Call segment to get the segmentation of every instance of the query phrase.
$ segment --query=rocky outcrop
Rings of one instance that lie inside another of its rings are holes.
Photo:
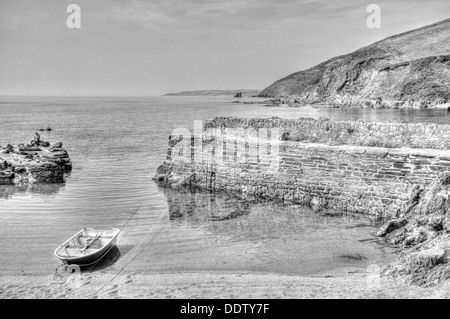
[[[7,171],[0,171],[0,185],[7,185],[12,184],[15,177],[15,175],[13,172]]]
[[[63,147],[63,145],[60,141],[52,145],[48,142],[41,140],[37,132],[34,138],[29,144],[19,144],[16,148],[8,144],[5,148],[0,147],[0,184],[15,184],[54,183],[60,183],[64,182],[64,173],[69,172],[72,168],[72,164],[67,151]]]
[[[450,278],[450,265],[449,261],[450,253],[450,171],[441,174],[432,184],[425,188],[418,186],[412,195],[405,211],[399,219],[390,221],[382,227],[378,235],[386,238],[387,242],[400,248],[401,257],[398,263],[390,266],[386,269],[386,273],[392,275],[407,275],[413,283],[425,286],[432,286],[437,284],[441,281]]]
[[[307,104],[325,104],[335,106],[347,106],[381,108],[423,108],[450,105],[450,93],[447,89],[450,85],[450,53],[448,45],[450,41],[450,19],[385,39],[346,55],[333,58],[307,70],[295,73],[277,81],[260,93],[259,97],[284,97],[297,103],[289,103],[292,107]]]
[[[158,167],[155,175],[152,179],[160,182],[167,181],[170,175],[169,175],[171,172],[171,166],[168,164],[164,163]]]
[[[41,183],[60,183],[64,182],[64,176],[62,168],[58,165],[54,163],[48,162],[41,162],[39,163],[31,163],[27,168],[28,173],[29,171],[31,181],[35,181]]]
[[[69,156],[66,150],[62,148],[50,148],[47,150],[42,150],[39,154],[40,159],[45,162],[48,162],[56,164],[64,170],[71,170],[72,166]]]

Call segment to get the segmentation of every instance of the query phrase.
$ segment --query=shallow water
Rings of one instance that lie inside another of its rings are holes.
[[[321,109],[305,108],[268,107],[232,103],[233,98],[213,97],[73,98],[26,98],[0,97],[0,145],[26,143],[32,139],[34,132],[41,128],[52,127],[54,131],[41,133],[42,139],[53,142],[62,141],[73,162],[73,170],[64,184],[36,186],[25,190],[0,185],[0,273],[50,273],[58,263],[52,252],[62,242],[83,227],[123,222],[137,207],[141,208],[121,234],[118,245],[121,257],[111,269],[125,263],[125,257],[141,251],[127,267],[138,270],[162,270],[243,269],[295,273],[311,273],[332,267],[351,266],[363,267],[373,262],[386,260],[390,258],[380,245],[367,241],[357,241],[374,235],[376,224],[357,219],[320,216],[302,207],[288,207],[273,203],[252,203],[216,195],[170,192],[157,186],[150,178],[166,156],[168,135],[177,127],[192,128],[193,121],[220,116],[265,117],[276,116],[290,118],[323,116],[338,119],[361,119],[369,121],[401,121],[450,123],[450,116],[444,110],[406,110]]]

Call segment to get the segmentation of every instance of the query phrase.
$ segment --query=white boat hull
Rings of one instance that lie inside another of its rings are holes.
[[[86,228],[80,231],[66,241],[56,249],[54,253],[57,258],[68,264],[75,265],[82,267],[93,265],[101,260],[111,249],[116,243],[121,229],[109,227],[111,228],[102,228],[98,229],[90,228]]]

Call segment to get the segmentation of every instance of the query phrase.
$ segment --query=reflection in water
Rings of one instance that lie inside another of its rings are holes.
[[[65,185],[64,183],[46,184],[42,184],[37,183],[33,184],[27,184],[5,185],[0,185],[0,198],[6,199],[10,199],[15,193],[23,193],[21,194],[30,193],[50,195],[58,193]]]
[[[0,188],[0,198],[8,199],[9,198],[15,193],[16,189],[15,185],[1,185]]]
[[[54,184],[34,184],[29,186],[27,189],[33,193],[50,195],[58,193],[65,185],[64,183],[58,183]]]
[[[322,230],[328,228],[344,227],[344,229],[365,228],[375,229],[380,225],[380,221],[357,215],[331,215],[326,212],[318,213],[307,207],[271,200],[270,201],[246,198],[238,194],[213,193],[196,190],[164,189],[169,209],[169,218],[173,225],[189,225],[194,228],[206,227],[210,236],[219,236],[236,239],[278,238],[286,236]]]
[[[175,221],[183,218],[187,218],[191,220],[200,220],[223,221],[237,218],[249,214],[251,210],[251,202],[243,199],[240,196],[231,194],[224,194],[208,193],[196,190],[179,190],[175,191],[171,189],[165,189],[165,192],[169,206],[169,212],[170,220]]]
[[[164,238],[159,238],[152,248],[152,255],[160,257],[151,261],[150,269],[177,269],[181,267],[178,262],[182,263],[182,269],[241,269],[253,271],[270,271],[300,274],[310,274],[340,267],[365,267],[371,263],[383,263],[390,259],[390,252],[385,251],[386,247],[374,237],[379,225],[377,221],[361,215],[332,215],[325,213],[315,212],[307,207],[273,201],[259,201],[255,199],[247,199],[239,195],[188,190],[163,189],[168,204],[170,229],[166,229]]]

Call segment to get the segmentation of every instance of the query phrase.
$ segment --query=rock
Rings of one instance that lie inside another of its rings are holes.
[[[173,174],[169,174],[170,178],[169,182],[173,185],[177,185],[181,186],[180,182],[182,181],[182,177],[178,176],[173,176]]]
[[[288,141],[290,138],[290,132],[283,132],[280,138],[281,141]]]
[[[11,171],[15,177],[13,182],[19,187],[23,187],[27,188],[29,183],[39,183],[43,184],[47,183],[51,184],[64,182],[64,173],[72,170],[72,164],[66,150],[62,148],[62,143],[58,142],[53,144],[51,149],[46,148],[51,144],[41,140],[39,133],[36,132],[33,140],[29,145],[19,144],[16,150],[12,145],[8,144],[4,150],[5,155],[0,160],[0,170]]]
[[[314,212],[321,212],[326,205],[326,200],[318,197],[313,197],[310,202],[310,206]]]
[[[179,182],[180,186],[183,186],[190,182],[191,180],[195,178],[195,173],[191,173],[182,179],[177,182],[178,184]],[[178,180],[178,178],[173,176],[173,174],[171,173],[169,173],[168,179],[170,179],[172,183],[176,180]]]
[[[407,224],[407,220],[404,218],[398,218],[400,219],[396,219],[388,221],[387,223],[382,226],[380,230],[377,234],[378,237],[383,237],[392,232],[406,225]]]
[[[38,152],[42,151],[42,149],[38,147],[33,147],[25,146],[22,144],[20,144],[19,147],[19,151],[22,152]],[[20,146],[21,145],[23,146]]]
[[[64,172],[71,172],[72,170],[72,164],[73,163],[69,162],[65,164],[64,165],[62,168]]]
[[[435,231],[435,232],[443,230],[443,226],[444,216],[431,216],[433,217],[429,218],[427,226],[428,226],[431,231]]]
[[[48,162],[42,163],[37,163],[29,165],[27,169],[31,176],[30,177],[37,182],[42,183],[60,183],[64,182],[63,172],[60,166],[54,163]]]
[[[323,212],[324,217],[325,216],[332,217],[341,217],[343,216],[343,212],[332,210],[327,210]]]
[[[0,160],[0,169],[3,170],[7,169],[9,167],[9,163],[8,162],[4,160]]]
[[[442,224],[443,230],[444,230],[448,233],[450,233],[450,215],[448,212],[445,217],[443,219]]]
[[[55,163],[62,167],[66,165],[66,164],[70,162],[70,159],[68,154],[66,150],[62,149],[52,149],[51,151],[48,150],[44,150],[39,153],[39,156],[42,161]]]
[[[413,253],[406,258],[409,267],[409,271],[414,271],[418,268],[431,268],[437,265],[447,263],[447,254],[445,250],[441,249],[430,249],[414,253]]]
[[[52,149],[58,149],[62,148],[62,144],[63,146],[62,142],[58,142],[54,144],[49,147],[50,152]]]
[[[34,154],[30,154],[27,152],[18,152],[19,156],[20,154],[20,159],[23,160],[31,160],[29,161],[33,160],[35,155]]]
[[[17,165],[19,166],[15,166],[13,169],[14,172],[17,173],[24,173],[26,171],[26,167],[23,165]]]
[[[50,145],[50,143],[45,141],[34,141],[34,140],[30,142],[29,146],[32,147],[38,147],[40,146],[45,147],[49,147]]]
[[[410,279],[412,283],[426,287],[434,286],[450,277],[450,267],[448,263],[448,255],[450,239],[450,172],[444,172],[433,182],[422,190],[414,190],[409,205],[406,209],[407,213],[404,218],[391,221],[384,226],[378,235],[385,236],[388,243],[398,245],[402,259],[394,267],[398,274],[410,275]]]
[[[412,233],[408,236],[405,237],[404,241],[404,245],[407,246],[414,246],[427,240],[428,238],[428,236],[426,232],[422,230],[418,229],[414,229]]]
[[[169,165],[164,164],[160,165],[157,169],[157,170],[156,174],[158,175],[163,174],[165,175],[171,172],[171,169]]]
[[[69,156],[66,150],[64,149],[53,149],[48,152],[43,152],[41,153],[45,156],[43,157],[56,158],[54,157],[61,158],[68,158]]]
[[[166,174],[158,174],[152,179],[159,181],[164,181],[166,177]]]
[[[15,177],[15,175],[13,172],[9,171],[0,171],[0,185],[8,185],[13,184],[13,181]]]
[[[173,147],[184,139],[185,138],[181,135],[177,136],[173,135],[170,135],[169,138],[169,146],[172,147]]]

